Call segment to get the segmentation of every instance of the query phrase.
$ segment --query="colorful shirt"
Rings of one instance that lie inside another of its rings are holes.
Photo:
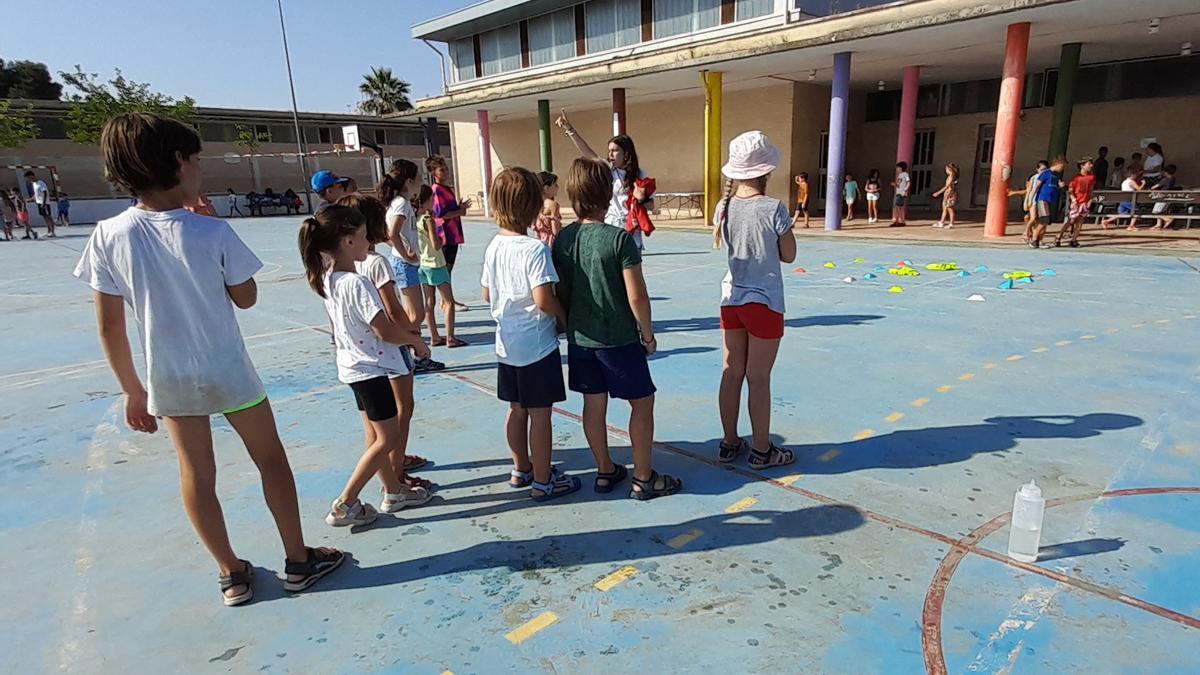
[[[1081,174],[1073,177],[1068,186],[1069,191],[1076,204],[1081,205],[1086,205],[1091,201],[1093,191],[1097,178],[1094,174],[1087,175]]]
[[[465,243],[465,240],[461,218],[457,217],[446,219],[442,215],[456,210],[460,208],[453,190],[446,185],[434,183],[432,187],[433,197],[433,212],[438,235],[444,245],[457,245]]]

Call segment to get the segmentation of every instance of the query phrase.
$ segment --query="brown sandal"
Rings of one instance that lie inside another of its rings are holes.
[[[457,348],[461,347],[468,346],[468,343],[460,339],[455,337],[456,338],[449,338],[446,343],[447,348]]]

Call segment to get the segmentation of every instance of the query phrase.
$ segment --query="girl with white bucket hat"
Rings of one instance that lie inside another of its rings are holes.
[[[729,160],[721,170],[729,180],[713,224],[723,235],[728,253],[729,270],[722,283],[720,322],[723,334],[724,364],[719,393],[719,406],[724,435],[719,447],[720,462],[733,462],[746,450],[750,468],[762,469],[789,464],[796,460],[793,452],[770,442],[771,395],[770,377],[784,331],[784,294],[781,264],[795,261],[796,243],[787,207],[781,201],[764,195],[767,183],[781,156],[763,132],[755,130],[741,134],[729,143]],[[750,444],[738,434],[738,424],[743,381],[749,384],[748,406],[752,432]]]

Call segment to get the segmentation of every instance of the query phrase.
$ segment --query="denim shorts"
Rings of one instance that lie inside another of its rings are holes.
[[[421,283],[419,273],[419,266],[410,264],[398,257],[392,256],[390,260],[396,279],[396,284],[398,289],[413,288],[419,288]]]

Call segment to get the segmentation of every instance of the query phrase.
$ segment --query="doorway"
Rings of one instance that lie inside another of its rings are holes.
[[[923,129],[915,131],[913,158],[913,165],[910,169],[911,186],[910,191],[910,203],[915,205],[928,206],[930,202],[931,187],[935,174],[934,157],[935,129]]]
[[[971,194],[971,206],[982,206],[986,205],[989,193],[991,166],[995,137],[996,128],[994,124],[984,124],[979,127],[975,168]]]
[[[816,177],[816,192],[813,193],[813,182],[810,176],[810,194],[815,194],[810,207],[810,211],[825,208],[827,188],[828,164],[829,136],[828,131],[821,131],[819,140],[818,173]]]

